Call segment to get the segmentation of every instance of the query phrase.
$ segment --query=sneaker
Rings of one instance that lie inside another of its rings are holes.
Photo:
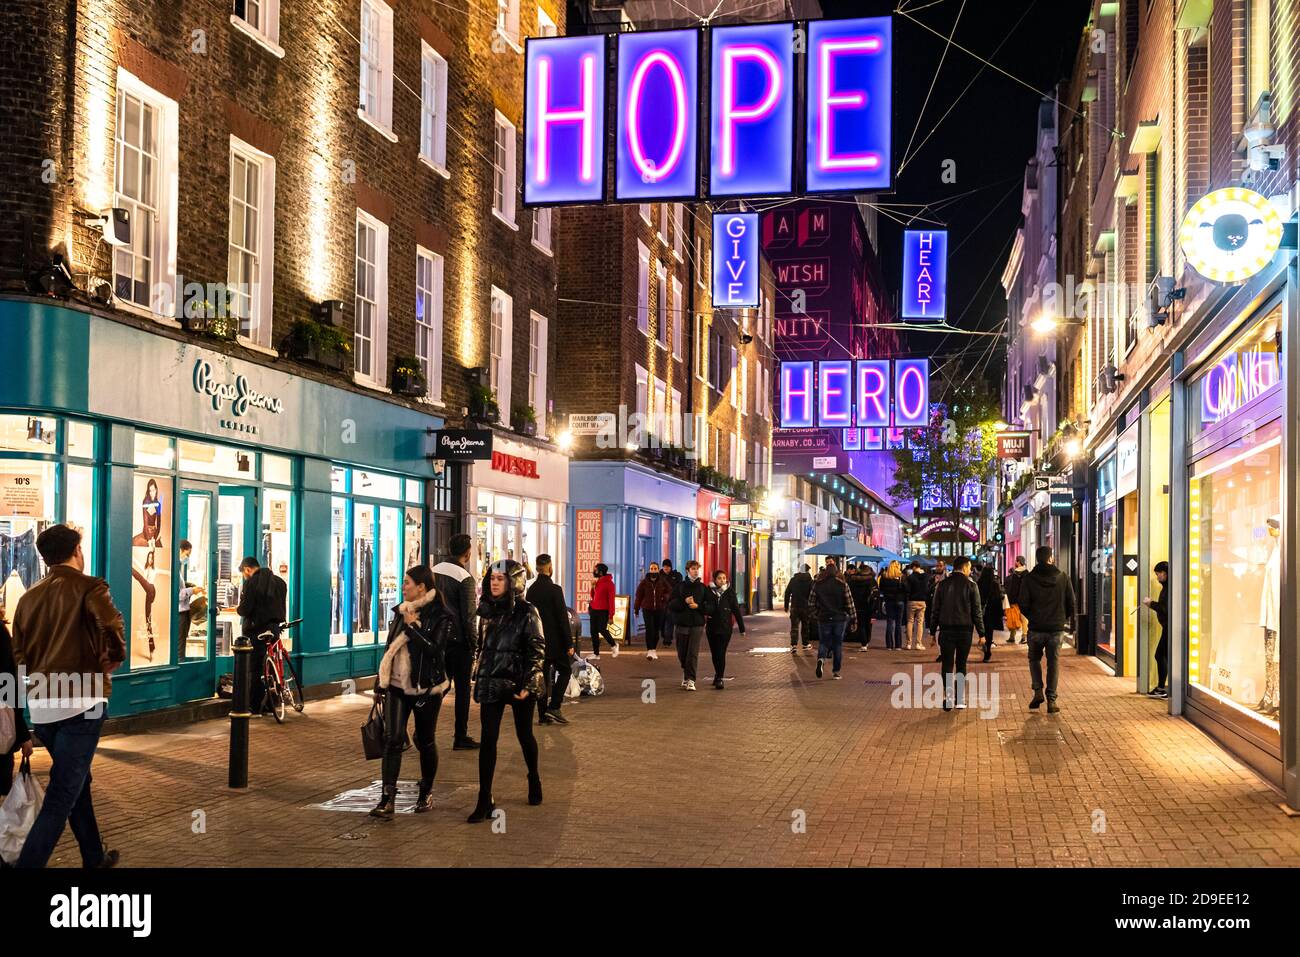
[[[819,679],[823,676],[823,669],[824,659],[820,658],[817,659],[816,670],[816,675]]]
[[[685,688],[689,691],[693,691],[697,690],[694,680],[688,680],[685,684]]]
[[[620,651],[620,645],[616,643],[613,646],[611,652],[611,656],[615,658],[619,657]]]
[[[833,679],[837,680],[841,680],[842,678],[841,674],[838,672],[834,672],[833,675]]]
[[[943,710],[946,712],[953,710],[953,702],[949,699],[945,698],[943,702]]]
[[[646,656],[647,660],[658,660],[657,650],[652,649],[647,652]]]
[[[1031,709],[1038,709],[1043,703],[1045,699],[1041,694],[1042,693],[1035,692],[1032,699],[1027,706]]]
[[[563,716],[560,711],[552,711],[547,714],[554,723],[562,725],[566,725],[569,723],[567,718]]]
[[[1168,698],[1168,691],[1164,688],[1157,687],[1148,692],[1148,696],[1159,698]]]
[[[791,653],[793,654],[797,654],[798,650],[798,646],[793,644],[790,648]]]
[[[470,737],[465,737],[455,740],[453,746],[453,750],[474,750],[479,748],[479,743]]]
[[[548,725],[554,723],[554,719],[552,715],[543,713],[539,719],[539,724]]]
[[[1047,702],[1047,712],[1052,714],[1059,713],[1060,708],[1056,701],[1052,700]]]
[[[955,708],[958,710],[966,710],[968,707],[967,703],[963,700],[956,703]]]
[[[689,682],[684,678],[681,682],[681,688],[684,690],[688,690],[688,686]]]

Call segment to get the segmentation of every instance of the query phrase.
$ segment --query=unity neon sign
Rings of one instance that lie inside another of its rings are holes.
[[[793,195],[801,188],[808,193],[881,190],[891,186],[892,20],[887,17],[736,26],[624,33],[616,37],[614,200],[623,201]],[[529,38],[525,61],[525,206],[599,202],[605,198],[605,132],[608,77],[605,36]],[[796,138],[797,93],[802,87],[806,120],[803,144]],[[707,137],[707,170],[701,171],[700,138]],[[700,104],[707,94],[710,109],[707,127],[702,121]],[[805,158],[801,185],[796,183],[796,156]],[[801,88],[797,69],[806,71]],[[704,45],[708,41],[706,78]]]
[[[864,448],[879,430],[897,430],[927,426],[929,422],[929,359],[900,359],[895,360],[834,360],[815,362],[782,362],[780,369],[780,428],[865,428]]]

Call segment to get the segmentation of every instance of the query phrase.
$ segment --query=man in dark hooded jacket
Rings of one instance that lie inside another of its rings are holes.
[[[536,566],[539,574],[527,590],[527,601],[537,608],[542,624],[546,650],[543,672],[547,692],[537,698],[539,723],[546,724],[556,723],[567,724],[568,720],[561,712],[564,694],[569,682],[572,660],[575,650],[563,588],[552,579],[553,567],[550,554],[537,555]]]
[[[810,599],[813,583],[809,564],[803,564],[798,572],[792,576],[786,587],[784,595],[784,606],[790,617],[790,634],[792,651],[796,649],[800,642],[800,633],[802,630],[802,645],[806,649],[811,646],[811,632],[813,628],[810,611]]]
[[[1033,693],[1029,708],[1036,709],[1046,700],[1048,713],[1057,713],[1058,658],[1065,631],[1073,632],[1076,609],[1073,589],[1066,575],[1056,567],[1052,548],[1041,545],[1035,552],[1036,566],[1022,579],[1019,605],[1028,622],[1028,653]],[[1046,687],[1042,675],[1042,660],[1045,654],[1047,659]]]

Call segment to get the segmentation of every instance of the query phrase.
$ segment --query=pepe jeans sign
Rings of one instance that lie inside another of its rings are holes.
[[[283,413],[282,399],[254,390],[244,375],[239,374],[230,382],[220,382],[215,379],[211,362],[201,358],[195,361],[192,378],[194,391],[209,398],[214,411],[221,412],[223,405],[229,405],[230,414],[236,419],[242,419],[250,409],[260,409],[275,414]],[[223,419],[221,423],[223,428],[255,435],[258,427],[247,423]]]
[[[441,430],[435,433],[436,450],[433,459],[456,462],[465,462],[490,459],[493,454],[491,430]]]

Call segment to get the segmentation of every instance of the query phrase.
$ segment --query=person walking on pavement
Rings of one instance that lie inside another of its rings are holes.
[[[657,650],[668,606],[672,596],[672,583],[661,571],[658,563],[651,562],[648,571],[638,586],[634,599],[633,614],[641,612],[645,626],[647,651],[646,656],[648,660],[658,660]]]
[[[605,640],[612,649],[612,656],[617,657],[620,650],[619,644],[610,636],[608,627],[615,608],[615,588],[613,578],[605,564],[600,562],[594,566],[593,573],[595,580],[592,590],[591,602],[589,607],[590,635],[593,647],[593,657],[599,659],[601,651],[601,638]]]
[[[1006,627],[1009,632],[1008,644],[1016,643],[1018,632],[1022,632],[1021,643],[1027,642],[1027,627],[1019,605],[1020,592],[1024,577],[1027,573],[1026,561],[1023,556],[1016,556],[1013,571],[1005,579],[1005,591],[1008,602],[1006,616]]]
[[[991,658],[996,632],[1003,630],[1003,593],[992,564],[983,567],[978,580],[978,588],[982,604],[983,627],[981,631],[983,642],[983,661],[988,662]]]
[[[511,708],[516,732],[528,771],[528,804],[537,805],[543,803],[538,764],[538,746],[532,729],[533,697],[543,694],[543,671],[546,654],[543,626],[537,609],[525,599],[526,572],[522,564],[512,560],[501,560],[490,566],[477,613],[480,627],[479,652],[475,673],[474,699],[480,704],[481,744],[479,755],[479,796],[468,822],[477,823],[491,816],[495,807],[492,792],[500,727],[507,707]]]
[[[1167,561],[1160,561],[1154,567],[1154,572],[1160,585],[1159,596],[1154,600],[1148,596],[1142,599],[1143,603],[1155,613],[1160,630],[1160,637],[1155,650],[1155,657],[1158,679],[1157,686],[1148,693],[1153,697],[1167,698],[1169,694],[1167,684],[1169,669],[1168,631],[1167,618],[1168,610],[1166,593],[1169,574],[1169,565]]]
[[[386,651],[380,663],[374,691],[383,695],[385,746],[382,762],[381,800],[369,816],[391,821],[394,815],[397,786],[409,719],[414,717],[414,742],[419,755],[420,773],[415,813],[426,813],[432,809],[432,789],[438,766],[436,728],[443,697],[450,684],[445,663],[446,645],[455,631],[454,615],[443,603],[436,590],[434,576],[428,567],[420,564],[407,570],[402,587],[403,601],[396,607],[388,632]]]
[[[678,586],[669,606],[673,613],[676,626],[677,654],[683,672],[682,689],[694,692],[699,649],[708,617],[714,610],[714,595],[711,589],[700,579],[700,563],[692,559],[686,566],[686,576]]]
[[[675,630],[675,617],[670,607],[665,609],[662,633],[662,643],[665,648],[672,647]],[[675,570],[670,559],[665,558],[661,564],[661,572],[667,580],[670,587],[670,595],[674,594],[683,577],[681,573]]]
[[[287,597],[287,584],[269,569],[261,566],[256,558],[247,555],[240,563],[239,568],[245,583],[237,608],[244,636],[252,640],[251,675],[248,705],[249,711],[255,715],[265,713],[267,709],[264,675],[266,658],[269,645],[279,634],[282,625],[286,619]]]
[[[857,564],[851,570],[851,574],[846,575],[855,606],[858,612],[856,629],[846,635],[846,640],[851,636],[863,649],[868,645],[870,633],[870,608],[875,584],[873,575],[869,575],[865,565]]]
[[[93,807],[91,768],[112,693],[111,674],[126,660],[124,622],[103,579],[86,575],[80,532],[64,524],[49,526],[37,538],[35,547],[50,571],[25,594],[13,615],[13,655],[15,667],[25,667],[29,677],[42,676],[48,680],[46,688],[33,687],[27,699],[34,731],[46,748],[52,761],[44,801],[15,865],[20,868],[44,868],[67,825],[72,828],[85,868],[113,867],[119,859],[118,852],[104,847]],[[76,677],[81,681],[80,693],[57,698],[43,696],[54,676]]]
[[[901,650],[903,646],[904,617],[907,600],[906,584],[900,563],[896,560],[891,562],[879,579],[879,589],[882,612],[885,622],[886,649]]]
[[[14,739],[7,751],[0,752],[0,799],[8,795],[12,787],[15,761],[14,757],[20,750],[24,759],[29,759],[33,749],[30,731],[24,717],[24,709],[16,701],[8,705],[12,709],[14,722]],[[13,690],[18,688],[18,669],[14,659],[12,637],[0,617],[0,676]],[[0,708],[6,707],[4,702],[0,700]]]
[[[723,690],[727,648],[732,634],[733,619],[741,635],[745,633],[744,619],[733,587],[729,585],[726,571],[716,570],[713,577],[713,608],[707,617],[706,634],[714,667],[714,689]]]
[[[802,645],[805,650],[811,646],[811,630],[813,626],[810,616],[810,599],[813,583],[810,564],[803,564],[798,572],[792,576],[784,591],[784,606],[790,618],[790,636],[792,653],[798,649],[802,632]]]
[[[527,601],[537,609],[542,625],[545,642],[544,692],[536,698],[540,724],[567,724],[568,720],[561,712],[564,695],[570,679],[572,661],[575,651],[567,605],[562,587],[553,581],[553,563],[550,555],[544,553],[537,556],[536,562],[537,576],[527,590]]]
[[[977,585],[970,578],[970,559],[960,555],[953,562],[954,573],[937,582],[930,608],[930,627],[938,632],[944,684],[943,710],[965,709],[967,705],[965,690],[967,667],[973,632],[983,633],[985,628],[981,599]]]
[[[905,649],[925,651],[924,637],[927,603],[929,595],[929,581],[919,561],[911,562],[910,571],[904,580],[906,603],[906,634]]]
[[[812,615],[817,624],[819,641],[816,674],[819,679],[823,676],[824,663],[828,657],[832,659],[833,678],[840,679],[843,653],[843,642],[846,632],[855,631],[857,624],[857,613],[849,585],[832,559],[828,561],[814,584],[812,591]]]
[[[458,533],[448,541],[448,557],[432,568],[436,589],[441,595],[446,606],[452,611],[456,626],[456,632],[445,653],[449,678],[452,682],[454,695],[454,731],[453,750],[474,750],[480,745],[469,735],[469,718],[471,694],[471,675],[475,654],[475,609],[477,602],[474,583],[468,569],[474,542],[468,534]]]
[[[1022,579],[1019,605],[1029,624],[1027,637],[1029,665],[1033,692],[1029,707],[1036,710],[1046,699],[1048,713],[1056,713],[1060,710],[1057,702],[1059,653],[1066,629],[1073,632],[1076,609],[1074,591],[1066,575],[1056,567],[1054,555],[1050,546],[1039,546],[1035,552],[1036,566]],[[1047,660],[1046,685],[1042,674],[1042,660],[1045,655]]]
[[[927,605],[926,618],[933,643],[936,648],[938,647],[937,627],[933,624],[934,620],[930,614],[930,606],[932,605],[934,593],[939,583],[943,581],[948,575],[947,565],[943,559],[938,559],[931,575],[927,576]],[[942,661],[942,654],[934,660]]]

